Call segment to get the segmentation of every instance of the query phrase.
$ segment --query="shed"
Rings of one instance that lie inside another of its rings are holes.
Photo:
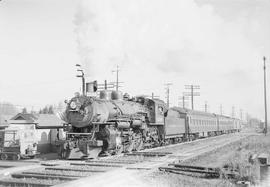
[[[18,113],[18,114],[11,118],[9,127],[9,129],[14,129],[18,128],[27,130],[28,129],[34,129],[38,152],[43,153],[55,152],[55,144],[56,140],[64,138],[63,126],[64,122],[55,115],[53,114],[32,114]]]

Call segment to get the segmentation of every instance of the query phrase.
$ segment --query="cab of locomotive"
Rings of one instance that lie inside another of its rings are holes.
[[[163,125],[164,123],[164,116],[167,110],[166,104],[161,100],[157,99],[151,99],[143,97],[138,97],[136,101],[147,107],[149,111],[148,118],[149,123],[152,124],[158,124]]]

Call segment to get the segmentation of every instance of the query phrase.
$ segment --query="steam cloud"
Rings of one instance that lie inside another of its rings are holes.
[[[226,23],[219,17],[215,15],[211,6],[205,6],[199,7],[192,1],[183,0],[185,1],[173,0],[169,1],[161,0],[138,1],[124,0],[113,1],[109,0],[105,1],[91,0],[92,1],[83,0],[77,11],[74,22],[76,26],[79,53],[85,66],[87,66],[89,73],[95,73],[95,69],[113,66],[129,59],[129,62],[142,64],[149,63],[163,71],[183,72],[189,67],[201,67],[201,64],[217,63],[222,64],[230,58],[237,63],[244,56],[237,54],[240,47],[246,51],[250,52],[252,51],[242,34],[241,28],[237,27],[237,23]],[[227,63],[225,68],[229,68]]]
[[[230,84],[223,79],[232,72],[240,72],[232,82],[240,76],[250,77],[252,85],[258,74],[252,70],[257,69],[259,67],[253,62],[257,60],[259,55],[245,35],[244,28],[238,20],[234,21],[226,21],[216,14],[210,5],[198,6],[194,1],[188,0],[172,0],[168,1],[164,0],[119,0],[115,1],[109,0],[82,0],[74,19],[75,29],[77,35],[78,49],[82,62],[89,76],[98,76],[101,72],[103,76],[114,68],[117,64],[130,70],[122,74],[126,81],[134,82],[134,76],[136,76],[136,81],[145,83],[153,87],[148,89],[151,90],[159,84],[161,88],[166,79],[171,79],[178,83],[175,89],[180,89],[186,83],[210,84],[208,80],[212,80],[211,84],[223,85]],[[146,80],[147,75],[156,76],[154,80]],[[211,77],[222,77],[223,81],[215,80]],[[214,103],[218,103],[217,97]],[[128,88],[132,91],[132,86]],[[133,74],[134,70],[138,72]],[[242,90],[246,91],[247,87]],[[133,79],[129,77],[133,75]]]

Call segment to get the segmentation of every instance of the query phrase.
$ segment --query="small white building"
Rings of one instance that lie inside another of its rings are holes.
[[[20,113],[12,117],[9,121],[9,126],[5,129],[8,130],[14,130],[19,129],[24,132],[23,133],[20,137],[20,139],[25,139],[23,140],[31,139],[35,139],[35,140],[37,144],[37,151],[41,153],[45,153],[56,152],[55,145],[55,141],[59,139],[63,139],[65,137],[65,133],[63,131],[63,126],[64,122],[55,115],[53,114],[28,114]]]

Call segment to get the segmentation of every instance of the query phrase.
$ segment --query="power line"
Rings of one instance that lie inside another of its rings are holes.
[[[154,95],[153,91],[152,93],[151,96],[152,99],[157,99],[161,97]]]
[[[264,98],[265,112],[265,136],[267,133],[267,104],[266,89],[266,65],[265,60],[266,62],[266,58],[264,55],[263,59],[264,63],[264,68],[263,66],[264,72]]]
[[[234,118],[235,116],[235,108],[236,107],[232,106],[232,110],[231,117]]]
[[[97,87],[98,85],[98,90],[106,90],[111,89],[115,87],[115,84],[113,82],[107,83],[107,79],[106,81],[105,79],[104,84],[98,84]]]
[[[114,72],[116,72],[116,91],[118,91],[119,87],[119,70],[120,72],[119,67],[118,64],[116,70],[111,71]]]
[[[183,95],[184,96],[179,96],[178,98],[180,102],[179,102],[178,106],[179,104],[179,108],[182,104],[182,108],[186,108],[188,97],[187,97]]]
[[[152,95],[141,95],[141,96],[153,99],[159,99],[161,97],[154,95],[153,91],[151,94]]]
[[[185,85],[185,89],[190,90],[190,92],[184,92],[184,96],[191,96],[191,102],[192,110],[194,110],[194,96],[200,96],[200,92],[194,92],[194,90],[196,90],[200,89],[200,86],[198,85]]]
[[[173,84],[171,83],[165,83],[166,95],[167,103],[167,107],[169,107],[170,100],[169,96],[170,98],[170,86]]]
[[[242,121],[243,115],[243,113],[242,115],[243,111],[244,110],[240,109],[240,118]]]
[[[220,106],[220,115],[223,115],[223,107],[221,103]]]
[[[208,113],[208,109],[209,107],[207,101],[205,101],[204,109],[206,113],[207,111]]]
[[[110,82],[109,81],[108,86],[111,85],[113,88],[117,88],[117,82]],[[118,91],[120,87],[124,87],[123,86],[119,84],[125,83],[123,82],[118,81],[118,89],[117,89]],[[108,87],[108,88],[109,88],[110,87]]]

